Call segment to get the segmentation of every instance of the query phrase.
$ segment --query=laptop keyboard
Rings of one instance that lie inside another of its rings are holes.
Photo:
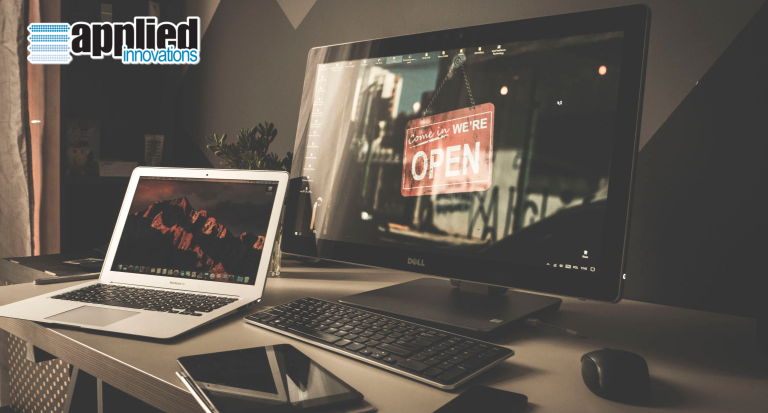
[[[313,298],[304,298],[244,317],[248,322],[357,359],[441,388],[453,388],[480,372],[513,355],[513,351],[507,348],[374,313],[349,306]]]
[[[50,298],[112,306],[171,313],[193,316],[200,316],[238,300],[236,298],[161,290],[106,284],[94,284],[89,286],[53,296]]]

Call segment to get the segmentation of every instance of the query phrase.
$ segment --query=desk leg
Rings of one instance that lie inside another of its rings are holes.
[[[138,412],[145,413],[164,413],[160,410],[147,404],[140,400],[129,395],[101,380],[97,379],[99,407],[98,413],[134,413]]]
[[[98,398],[97,379],[93,376],[73,366],[67,392],[66,399],[63,409],[63,413],[100,413],[98,406]]]
[[[57,357],[46,352],[30,343],[26,343],[26,359],[31,362],[35,363],[39,363],[43,362],[57,359]]]
[[[162,413],[161,411],[119,390],[97,378],[77,368],[73,368],[66,404],[63,413],[131,413],[139,412],[146,413]]]

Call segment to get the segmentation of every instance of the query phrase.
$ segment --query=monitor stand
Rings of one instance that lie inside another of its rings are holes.
[[[558,298],[515,291],[506,291],[506,288],[489,286],[463,281],[422,278],[416,280],[345,297],[339,300],[342,303],[410,320],[418,323],[461,334],[481,338],[541,314],[558,310],[562,301]]]

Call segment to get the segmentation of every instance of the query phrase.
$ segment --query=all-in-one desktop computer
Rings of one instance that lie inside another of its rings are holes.
[[[644,5],[501,23],[315,48],[309,52],[281,248],[292,254],[427,274],[443,278],[425,278],[340,299],[340,303],[374,313],[477,337],[504,326],[559,307],[560,298],[515,291],[506,288],[611,302],[621,299],[633,172],[637,149],[650,13]],[[303,303],[313,309],[326,303]]]

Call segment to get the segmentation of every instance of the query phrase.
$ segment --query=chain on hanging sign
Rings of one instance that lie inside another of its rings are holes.
[[[453,70],[457,67],[461,68],[464,80],[470,101],[472,110],[476,107],[469,82],[463,62],[459,56],[456,56],[453,62],[453,66],[449,70],[449,71],[443,79],[441,83],[433,96],[424,112],[422,118],[426,117],[434,102],[437,97],[441,91],[446,82],[450,77]]]

